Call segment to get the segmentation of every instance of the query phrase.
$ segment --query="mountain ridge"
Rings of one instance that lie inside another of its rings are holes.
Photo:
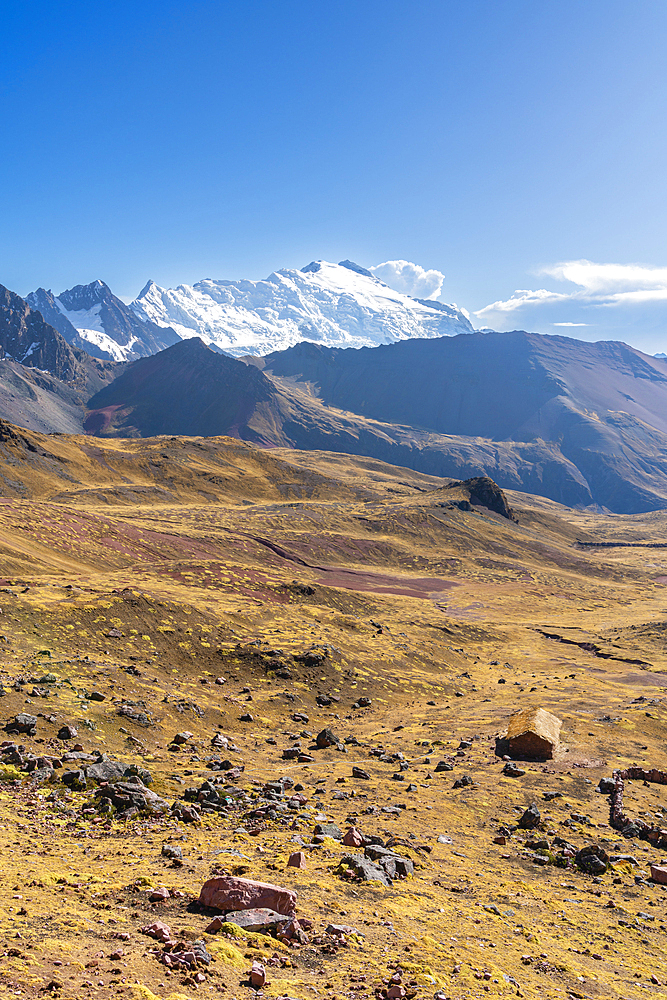
[[[182,338],[196,336],[232,355],[263,354],[305,340],[350,347],[370,346],[415,337],[434,337],[472,331],[472,326],[465,313],[456,306],[415,299],[390,288],[368,270],[349,260],[336,264],[325,261],[314,261],[299,270],[281,269],[258,281],[204,279],[192,286],[181,285],[174,289],[163,289],[153,282],[148,283],[131,305],[138,316],[160,325],[170,324]]]
[[[86,285],[76,285],[55,296],[53,292],[40,287],[25,298],[31,307],[40,311],[47,321],[57,329],[68,342],[99,358],[118,362],[132,360],[157,352],[177,342],[180,338],[170,326],[160,326],[140,317],[110,290],[100,278]]]

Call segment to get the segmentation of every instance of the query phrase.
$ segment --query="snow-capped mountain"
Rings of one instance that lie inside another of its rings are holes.
[[[453,305],[413,298],[392,289],[364,268],[348,260],[337,264],[317,260],[300,270],[282,269],[269,275],[265,280],[202,280],[193,286],[181,285],[172,289],[164,289],[150,281],[130,306],[138,317],[162,327],[172,327],[182,339],[197,337],[233,356],[262,355],[285,349],[305,340],[332,347],[369,347],[415,338],[432,338],[472,332],[473,328],[464,312]]]
[[[57,295],[40,287],[26,297],[31,307],[39,311],[47,322],[59,331],[69,343],[83,348],[90,354],[99,358],[126,361],[154,354],[179,341],[179,337],[168,324],[157,325],[139,315],[113,294],[104,282],[98,280],[86,285],[78,285]]]

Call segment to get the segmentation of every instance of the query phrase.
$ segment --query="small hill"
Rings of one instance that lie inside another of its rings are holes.
[[[259,405],[269,403],[276,393],[272,384],[259,370],[210,350],[199,338],[180,342],[156,355],[141,359],[128,366],[116,380],[89,399],[85,428],[88,433],[100,436],[148,437],[160,434],[207,436],[222,434],[272,444],[274,440],[266,440],[249,428],[249,421]]]

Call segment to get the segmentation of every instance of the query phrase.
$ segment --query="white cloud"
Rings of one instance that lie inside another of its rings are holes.
[[[494,302],[477,311],[475,315],[487,321],[500,321],[510,313],[527,308],[542,307],[554,304],[569,305],[580,308],[642,305],[647,303],[667,301],[667,268],[635,264],[627,265],[598,263],[583,259],[558,263],[541,269],[538,273],[577,286],[570,291],[558,292],[545,289],[531,290],[517,290],[507,299]],[[565,322],[553,323],[550,325],[589,325],[584,323]]]
[[[581,260],[562,262],[542,269],[540,273],[551,276],[559,280],[568,281],[579,286],[589,295],[608,295],[615,297],[627,292],[646,291],[665,291],[667,287],[667,268],[641,265],[600,264],[583,259]]]
[[[371,272],[387,285],[395,290],[416,298],[427,299],[435,299],[440,295],[445,275],[436,269],[427,270],[419,265],[403,260],[395,260],[385,262],[370,268]]]

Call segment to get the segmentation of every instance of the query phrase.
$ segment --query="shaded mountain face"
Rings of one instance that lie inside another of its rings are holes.
[[[131,305],[137,316],[163,326],[170,325],[182,338],[197,337],[235,357],[247,354],[257,355],[284,349],[304,340],[332,346],[356,347],[371,346],[414,338],[426,338],[472,332],[472,326],[464,313],[455,306],[412,298],[390,288],[364,268],[350,261],[335,264],[316,260],[300,270],[288,269],[280,270],[259,281],[202,280],[193,286],[181,285],[174,289],[163,289],[150,281]]]
[[[24,299],[0,285],[0,357],[26,366],[45,370],[63,381],[71,381],[79,375],[79,362],[74,351],[57,330],[47,323],[39,312],[32,309]]]
[[[179,341],[178,335],[168,325],[158,326],[149,320],[141,318],[114,294],[104,282],[98,280],[86,285],[78,285],[56,296],[50,291],[40,288],[28,295],[27,300],[32,307],[40,311],[47,321],[59,330],[68,342],[86,350],[93,356],[118,361],[132,360],[153,354]]]
[[[40,312],[32,309],[24,299],[0,285],[0,417],[39,432],[81,432],[83,425],[84,405],[89,396],[115,377],[118,366],[111,362],[95,359],[75,346],[68,344],[59,331],[46,322]]]
[[[87,433],[103,436],[147,437],[162,434],[208,436],[225,434],[260,443],[272,444],[250,429],[248,422],[259,405],[269,403],[276,394],[272,383],[257,369],[212,351],[197,338],[176,344],[154,356],[141,359],[129,365],[117,379],[90,399],[85,426]]]
[[[487,473],[503,486],[535,492],[569,504],[593,502],[619,512],[636,512],[665,506],[667,491],[667,364],[617,342],[586,343],[566,338],[516,332],[505,334],[476,334],[430,341],[413,341],[367,350],[334,350],[308,343],[264,358],[265,372],[309,385],[323,403],[390,424],[407,424],[421,430],[432,443],[427,450],[433,461],[438,450],[451,457],[468,452],[466,471],[475,474],[469,462],[477,463],[477,474]],[[457,475],[449,466],[425,467],[424,447],[418,459],[405,464],[440,475]],[[449,444],[435,441],[433,434],[456,437]]]

